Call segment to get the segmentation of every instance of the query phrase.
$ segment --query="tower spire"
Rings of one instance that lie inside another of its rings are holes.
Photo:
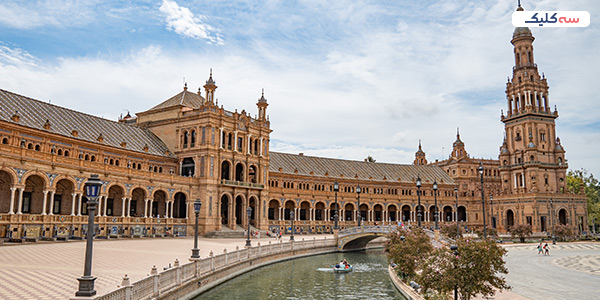
[[[217,87],[212,77],[212,69],[211,67],[209,78],[204,86],[206,95],[206,101],[213,103],[214,103],[214,93]]]

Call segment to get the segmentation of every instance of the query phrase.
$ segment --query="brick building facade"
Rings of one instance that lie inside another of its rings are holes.
[[[533,37],[528,28],[516,28],[511,41],[515,47],[515,65],[506,89],[508,109],[502,120],[505,125],[505,137],[498,160],[475,159],[468,154],[458,132],[450,158],[428,163],[420,142],[413,165],[334,159],[274,152],[269,151],[271,129],[264,92],[257,102],[257,116],[253,118],[247,111],[229,111],[218,105],[215,96],[217,86],[211,74],[202,89],[191,93],[185,85],[183,91],[135,117],[128,115],[116,122],[74,111],[5,91],[0,89],[0,238],[23,239],[82,237],[86,231],[86,203],[83,186],[91,173],[98,173],[103,182],[95,230],[98,236],[172,236],[192,234],[193,200],[201,199],[200,223],[202,233],[244,228],[248,221],[257,229],[288,231],[292,211],[297,232],[331,232],[336,214],[341,228],[356,226],[359,219],[366,224],[397,223],[414,224],[420,216],[425,227],[433,226],[437,210],[440,223],[460,221],[463,226],[479,228],[483,223],[479,165],[483,167],[487,222],[503,233],[513,224],[531,223],[535,232],[547,232],[552,224],[568,224],[575,230],[583,230],[587,225],[585,197],[567,193],[565,152],[555,132],[555,121],[559,112],[550,110],[546,77],[540,76],[533,58]],[[414,183],[419,177],[423,184],[419,189]],[[334,191],[334,183],[339,184],[339,191]],[[248,220],[247,207],[252,209]],[[434,195],[434,182],[438,188]]]

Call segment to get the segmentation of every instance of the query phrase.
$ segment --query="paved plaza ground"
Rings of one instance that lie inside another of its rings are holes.
[[[536,244],[519,244],[506,246],[509,251],[506,261],[509,272],[507,280],[514,290],[488,298],[478,299],[533,299],[597,299],[600,294],[600,243],[560,243],[551,247],[550,256],[537,255]],[[0,246],[0,299],[66,299],[74,295],[78,284],[76,278],[82,276],[85,246],[85,241],[63,242]],[[148,275],[154,264],[161,270],[177,259],[183,263],[187,262],[193,245],[193,238],[97,240],[94,245],[93,275],[99,277],[96,281],[96,289],[100,295],[117,288],[126,273],[134,282]],[[228,253],[244,246],[245,239],[214,239],[200,238],[200,257],[207,257],[210,251],[220,255],[226,247]],[[253,239],[253,246],[259,241],[265,245],[276,240],[264,237],[258,240]],[[318,235],[316,236],[300,236],[296,239],[329,238],[333,235]]]
[[[0,300],[25,299],[67,299],[75,295],[78,288],[77,278],[83,275],[86,241],[7,245],[0,246]],[[193,244],[193,237],[186,238],[94,240],[92,275],[97,277],[95,285],[98,294],[104,294],[117,288],[126,273],[132,283],[148,275],[153,265],[161,270],[178,259],[182,264],[188,262]],[[223,253],[224,248],[229,252],[245,245],[245,239],[221,239],[199,238],[200,257],[205,259],[212,250],[215,255]],[[296,241],[314,239],[333,238],[333,235],[296,235]],[[264,245],[277,240],[273,238],[262,237],[258,239],[252,239],[253,247],[259,242]],[[289,240],[284,236],[283,241]]]

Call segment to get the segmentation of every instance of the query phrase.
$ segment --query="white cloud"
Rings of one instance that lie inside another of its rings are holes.
[[[0,24],[19,29],[29,29],[44,26],[78,26],[87,24],[93,20],[95,16],[94,7],[96,1],[57,0],[13,1],[15,0],[8,0],[0,2]]]
[[[179,6],[175,1],[169,0],[163,0],[162,4],[159,9],[162,13],[166,14],[167,28],[181,35],[196,39],[205,40],[209,43],[214,44],[222,45],[223,41],[219,33],[211,26],[205,23],[204,20],[206,17],[201,15],[195,16],[188,8]]]
[[[254,115],[261,88],[265,89],[272,129],[272,150],[360,160],[370,154],[380,162],[412,163],[420,138],[429,161],[449,156],[458,126],[468,152],[475,157],[497,158],[503,135],[503,124],[499,121],[500,111],[506,107],[504,91],[506,76],[511,75],[513,60],[511,13],[515,5],[494,1],[483,1],[445,8],[452,3],[447,1],[436,11],[432,8],[425,21],[454,14],[454,19],[441,22],[424,23],[396,17],[387,25],[371,26],[379,15],[362,15],[358,18],[349,18],[347,13],[334,17],[335,22],[349,22],[349,32],[338,32],[334,40],[326,29],[338,30],[337,25],[330,25],[327,16],[332,10],[320,12],[318,7],[309,11],[311,23],[295,23],[293,27],[302,29],[307,40],[295,40],[297,31],[279,33],[279,23],[303,12],[283,10],[273,1],[267,9],[259,6],[252,9],[265,18],[256,18],[251,14],[238,18],[230,15],[233,24],[225,24],[227,32],[247,31],[253,34],[212,50],[187,52],[167,44],[145,47],[115,60],[117,56],[64,58],[57,62],[40,62],[33,58],[40,68],[27,67],[27,60],[16,60],[10,67],[0,68],[0,87],[42,100],[52,99],[53,103],[114,119],[126,108],[134,112],[146,110],[179,92],[183,88],[182,77],[186,78],[190,89],[195,91],[207,79],[209,67],[219,87],[216,96],[226,110],[244,109]],[[536,61],[549,80],[552,105],[557,104],[561,115],[557,122],[557,131],[566,150],[571,168],[587,167],[596,175],[600,174],[600,163],[594,151],[600,147],[596,119],[599,114],[594,88],[600,64],[595,54],[600,48],[599,32],[595,27],[565,31],[534,28]],[[165,1],[163,10],[173,10],[173,15],[182,33],[194,24],[204,24],[205,18],[197,16],[172,1]],[[196,39],[210,41],[204,36],[216,38],[214,29],[207,29]],[[363,7],[359,11],[379,14],[383,9]],[[453,14],[444,14],[443,9],[451,9]],[[273,24],[265,27],[266,18]]]
[[[30,54],[26,51],[19,48],[11,48],[7,46],[0,45],[0,65],[16,65],[20,67],[31,66],[36,66],[38,59],[35,58]]]

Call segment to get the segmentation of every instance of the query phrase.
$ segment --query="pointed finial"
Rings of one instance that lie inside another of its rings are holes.
[[[457,139],[460,139],[459,127],[457,127]]]
[[[187,91],[187,82],[184,82],[184,91]]]
[[[422,149],[421,144],[421,139],[419,139],[419,147],[418,145],[419,149],[420,151]]]
[[[524,10],[521,6],[520,0],[518,0],[518,6],[517,11],[523,11]]]
[[[263,98],[264,96],[264,88],[262,88],[262,94],[261,92]]]

